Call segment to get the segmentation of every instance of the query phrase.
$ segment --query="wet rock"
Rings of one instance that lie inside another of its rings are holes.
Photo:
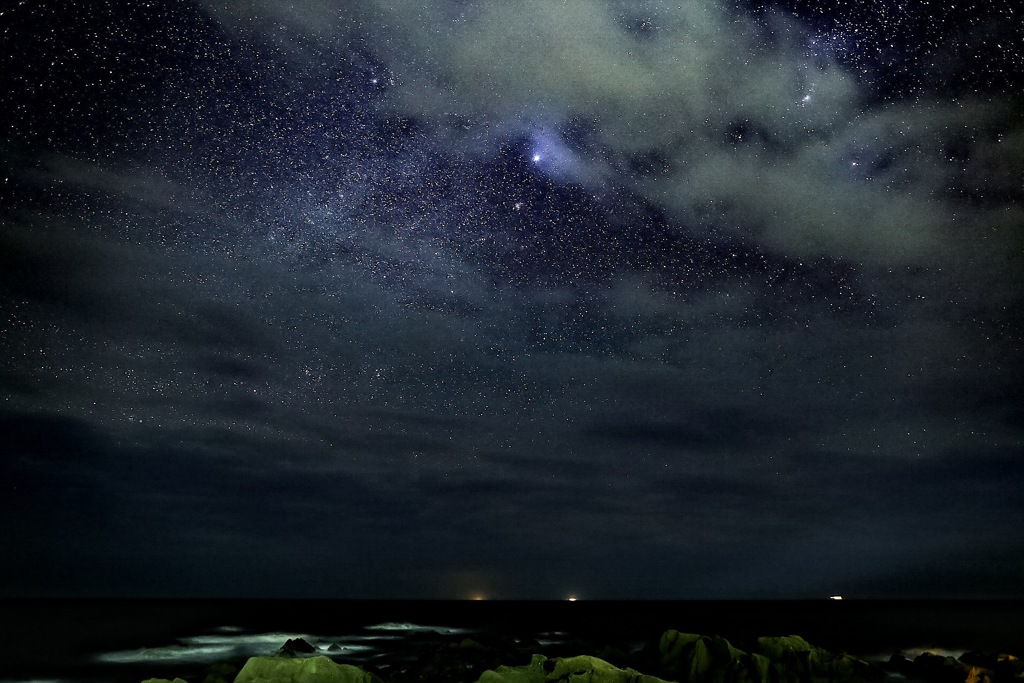
[[[962,662],[951,656],[944,656],[928,652],[924,652],[914,659],[914,665],[910,675],[935,683],[991,683],[992,671],[982,669]]]
[[[990,671],[994,680],[1000,681],[1024,677],[1024,661],[1013,655],[1002,653],[997,654],[975,651],[969,651],[959,657],[959,662],[978,668],[982,671]]]
[[[955,657],[944,656],[930,652],[924,652],[913,658],[913,675],[937,683],[965,683],[970,666],[958,662]]]
[[[965,653],[958,658],[927,652],[922,653],[912,661],[900,654],[894,654],[884,666],[888,670],[902,675],[907,678],[930,683],[1011,683],[1024,679],[1024,662],[1015,656],[1007,654],[996,654],[974,651]]]

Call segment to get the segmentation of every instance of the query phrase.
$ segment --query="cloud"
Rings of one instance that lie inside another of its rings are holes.
[[[876,103],[852,75],[806,50],[804,28],[779,16],[736,16],[711,3],[685,2],[326,2],[291,7],[277,2],[208,3],[211,14],[298,65],[303,78],[324,86],[373,74],[379,117],[410,133],[382,138],[360,117],[336,119],[332,137],[320,137],[318,100],[252,86],[281,119],[252,132],[252,173],[195,163],[204,146],[178,160],[173,144],[154,164],[101,165],[51,155],[26,174],[57,216],[26,209],[0,229],[0,286],[10,299],[12,353],[1,369],[8,409],[45,416],[29,431],[64,430],[88,451],[55,491],[86,472],[91,490],[81,501],[128,520],[96,531],[95,567],[131,564],[129,539],[143,533],[118,505],[144,509],[151,527],[171,534],[180,557],[160,571],[200,574],[261,543],[262,587],[287,578],[294,557],[353,576],[363,594],[382,594],[375,566],[397,575],[418,562],[408,590],[468,566],[540,580],[547,566],[572,575],[586,562],[609,570],[587,578],[613,595],[756,593],[764,574],[743,557],[770,558],[774,595],[828,590],[828,576],[850,576],[923,550],[942,559],[941,498],[967,480],[972,498],[958,499],[954,532],[997,521],[1008,499],[986,493],[1016,473],[1011,461],[979,461],[977,472],[948,464],[970,453],[1010,450],[1020,439],[1013,313],[1020,310],[1021,185],[1024,139],[1012,108],[994,101]],[[42,490],[48,480],[22,460],[12,474]],[[871,543],[896,524],[906,549]],[[863,557],[845,568],[849,536]],[[37,523],[50,533],[73,512]],[[630,585],[640,564],[649,569],[644,586]],[[236,590],[225,568],[219,590]],[[904,492],[924,513],[899,504]],[[502,571],[511,547],[521,556]],[[39,438],[37,449],[66,446]]]
[[[589,131],[587,144],[567,155],[549,131],[539,143],[558,146],[554,176],[592,184],[614,183],[669,211],[677,229],[694,233],[729,232],[795,258],[828,257],[879,268],[912,264],[947,268],[963,262],[963,231],[995,231],[988,250],[1019,249],[1016,168],[1021,126],[1000,99],[950,102],[937,99],[885,106],[872,102],[869,89],[811,45],[809,29],[779,15],[744,16],[713,2],[526,1],[511,3],[432,1],[402,3],[362,0],[339,12],[325,3],[306,5],[301,12],[272,3],[218,4],[215,11],[238,27],[255,20],[269,36],[286,30],[306,36],[320,50],[344,50],[358,25],[369,48],[394,77],[390,107],[453,136],[451,145],[494,149],[493,136],[583,122]],[[948,193],[957,182],[973,183],[995,205],[982,209]],[[956,171],[944,154],[966,138],[969,158]],[[653,159],[655,173],[637,173]]]

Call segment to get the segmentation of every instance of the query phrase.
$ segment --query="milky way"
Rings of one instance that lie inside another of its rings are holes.
[[[23,2],[0,12],[3,153],[0,307],[2,414],[7,439],[0,522],[20,549],[1,570],[5,594],[313,595],[339,597],[558,597],[570,592],[589,597],[1019,596],[1024,582],[1020,378],[1024,139],[1021,22],[1009,4],[868,3],[556,2],[378,1],[287,3],[266,0],[89,6]]]

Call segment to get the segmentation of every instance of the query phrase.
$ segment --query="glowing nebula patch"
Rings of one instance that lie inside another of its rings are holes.
[[[530,138],[530,145],[528,153],[531,164],[547,176],[560,181],[567,181],[575,179],[581,172],[581,163],[576,153],[568,147],[556,129],[552,127],[545,126],[536,128],[532,132]]]

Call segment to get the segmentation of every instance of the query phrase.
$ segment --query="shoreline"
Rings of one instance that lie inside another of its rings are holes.
[[[864,659],[886,657],[894,652],[929,649],[939,651],[989,650],[1021,654],[1024,650],[1024,601],[576,601],[453,601],[118,599],[51,599],[0,600],[0,635],[9,653],[3,681],[24,681],[42,678],[75,681],[106,680],[100,673],[114,671],[151,671],[154,663],[107,665],[96,660],[103,653],[178,647],[189,639],[234,629],[238,637],[263,633],[281,636],[336,637],[365,634],[370,627],[388,622],[417,624],[503,637],[536,639],[539,634],[557,632],[580,643],[602,643],[618,647],[652,639],[668,629],[718,635],[742,645],[759,636],[799,635],[829,652],[846,652]],[[405,636],[391,646],[385,637],[372,644],[379,653],[402,646]],[[351,653],[337,659],[358,664],[361,658]]]

